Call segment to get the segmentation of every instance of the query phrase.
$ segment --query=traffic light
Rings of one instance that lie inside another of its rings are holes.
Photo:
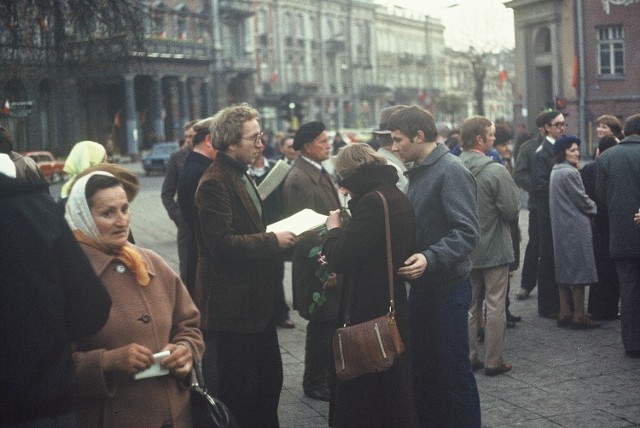
[[[277,106],[277,114],[279,119],[287,121],[291,121],[291,111],[289,107],[289,102],[288,100],[283,98],[279,102]]]

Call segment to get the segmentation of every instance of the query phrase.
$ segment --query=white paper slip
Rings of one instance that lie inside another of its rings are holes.
[[[154,354],[155,363],[148,368],[134,375],[135,380],[153,377],[162,376],[169,374],[169,370],[160,367],[160,362],[166,357],[170,355],[170,351],[168,350]]]

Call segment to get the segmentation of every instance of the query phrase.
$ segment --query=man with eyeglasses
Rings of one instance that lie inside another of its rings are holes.
[[[538,312],[541,317],[556,319],[559,311],[559,294],[557,285],[555,281],[555,270],[554,253],[549,206],[549,189],[550,175],[554,162],[553,143],[565,133],[566,123],[563,114],[556,110],[550,110],[542,116],[541,121],[544,125],[545,139],[537,150],[534,156],[534,165],[532,181],[532,189],[530,196],[534,198],[538,207],[539,235],[540,250],[538,266]]]
[[[218,154],[200,180],[195,197],[195,231],[198,248],[198,262],[194,300],[201,313],[203,331],[208,352],[216,352],[218,373],[218,397],[227,405],[242,427],[279,427],[277,410],[283,379],[283,370],[274,316],[274,304],[273,269],[281,251],[292,246],[296,236],[291,232],[266,232],[265,210],[255,185],[248,173],[248,165],[254,161],[262,144],[258,112],[248,104],[244,103],[222,109],[212,118],[209,129],[212,143]]]

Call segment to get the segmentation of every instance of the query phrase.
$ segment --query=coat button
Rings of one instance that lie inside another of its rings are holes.
[[[149,315],[145,314],[138,318],[138,321],[141,321],[146,324],[150,322],[151,319]]]
[[[116,267],[116,272],[121,274],[125,272],[126,270],[125,266],[120,264],[119,263]]]

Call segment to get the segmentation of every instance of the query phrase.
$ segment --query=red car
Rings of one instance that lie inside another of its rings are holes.
[[[46,179],[53,183],[63,180],[66,176],[66,174],[63,170],[64,162],[58,160],[48,151],[32,151],[30,152],[22,153],[22,155],[27,156],[34,160]]]

